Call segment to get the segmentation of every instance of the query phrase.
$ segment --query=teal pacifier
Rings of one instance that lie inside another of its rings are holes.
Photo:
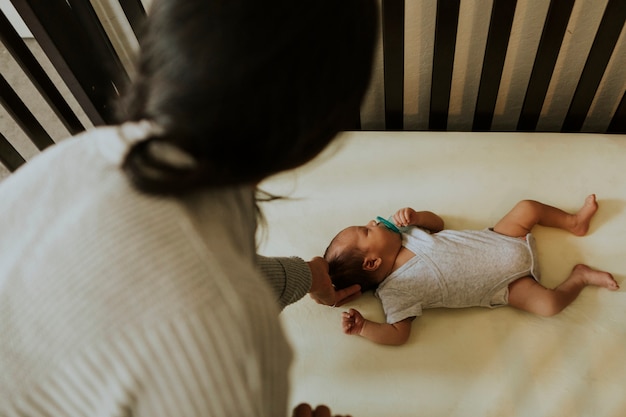
[[[383,225],[388,229],[396,233],[399,233],[400,235],[401,231],[396,227],[396,225],[384,218],[377,215],[376,220]]]

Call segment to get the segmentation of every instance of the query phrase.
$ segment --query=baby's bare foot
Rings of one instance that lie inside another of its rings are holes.
[[[619,286],[611,274],[607,272],[595,270],[583,264],[578,264],[573,269],[572,274],[572,278],[577,278],[582,280],[586,285],[589,285],[603,287],[614,291],[619,289]]]
[[[580,210],[575,214],[573,215],[574,221],[571,230],[572,233],[577,236],[584,236],[588,232],[591,220],[598,208],[595,194],[591,194],[586,198],[584,203]]]

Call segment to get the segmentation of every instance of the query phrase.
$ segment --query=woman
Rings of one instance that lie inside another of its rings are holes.
[[[141,48],[136,77],[126,101],[124,124],[98,128],[67,140],[42,153],[0,185],[0,357],[0,415],[57,416],[270,416],[287,415],[287,375],[291,353],[278,322],[277,293],[283,306],[311,290],[313,298],[328,304],[347,295],[331,293],[321,260],[312,260],[313,282],[305,263],[298,260],[257,258],[255,251],[255,185],[273,173],[299,166],[316,156],[340,130],[351,127],[368,82],[377,21],[374,0],[341,0],[264,1],[246,0],[154,0]],[[299,407],[297,416],[314,415],[310,408]]]

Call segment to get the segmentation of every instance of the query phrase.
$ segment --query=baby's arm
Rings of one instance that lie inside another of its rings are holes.
[[[444,222],[442,218],[435,214],[429,211],[416,211],[409,207],[398,210],[393,216],[394,224],[401,227],[408,226],[416,226],[430,231],[434,233],[438,232],[444,229]]]
[[[344,333],[351,335],[359,335],[368,339],[376,343],[390,345],[402,345],[407,341],[410,335],[412,322],[415,317],[410,317],[401,321],[391,324],[374,322],[364,318],[356,309],[351,309],[347,312],[342,313],[342,322]]]

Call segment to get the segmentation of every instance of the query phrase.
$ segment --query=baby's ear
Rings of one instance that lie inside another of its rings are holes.
[[[382,262],[382,258],[372,258],[366,257],[364,260],[362,267],[364,271],[373,271],[377,270],[380,266]]]

